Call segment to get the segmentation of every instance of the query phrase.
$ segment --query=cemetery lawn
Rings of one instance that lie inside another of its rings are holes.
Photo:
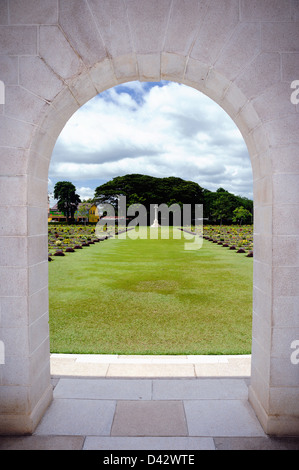
[[[197,354],[251,354],[252,304],[252,283],[253,261],[245,255],[205,240],[200,250],[184,250],[185,239],[173,239],[168,239],[109,239],[61,257],[54,257],[49,264],[50,347],[52,353],[142,354],[170,354],[174,355]]]

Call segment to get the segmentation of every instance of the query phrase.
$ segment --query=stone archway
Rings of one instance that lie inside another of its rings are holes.
[[[205,93],[220,105],[232,118],[242,133],[250,154],[253,172],[255,213],[255,240],[252,363],[252,373],[249,399],[265,431],[270,434],[299,434],[299,365],[291,362],[291,343],[299,337],[298,303],[299,269],[298,248],[299,179],[298,168],[299,121],[298,106],[291,102],[291,82],[299,78],[298,4],[292,1],[202,0],[119,0],[112,2],[105,0],[5,0],[1,2],[0,51],[0,80],[5,84],[5,103],[1,105],[0,247],[0,302],[0,339],[5,347],[5,364],[0,366],[1,391],[0,434],[19,434],[32,433],[52,398],[49,366],[47,248],[47,182],[49,161],[57,137],[68,119],[79,107],[98,93],[117,84],[133,80],[154,81],[165,79],[187,84]]]

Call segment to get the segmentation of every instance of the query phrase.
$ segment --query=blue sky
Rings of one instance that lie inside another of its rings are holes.
[[[110,89],[98,95],[83,106],[70,118],[60,135],[54,148],[49,172],[49,193],[52,193],[55,183],[62,180],[71,181],[76,187],[81,199],[93,197],[95,188],[115,177],[133,173],[140,173],[158,177],[175,176],[197,183],[203,187],[214,191],[222,187],[233,193],[252,198],[252,172],[247,148],[239,131],[229,116],[213,101],[195,89],[172,82],[147,83],[143,82],[131,82]]]

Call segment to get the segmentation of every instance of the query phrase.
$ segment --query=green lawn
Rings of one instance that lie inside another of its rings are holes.
[[[73,253],[66,253],[66,257],[53,257],[53,262],[49,263],[50,333],[51,352],[69,353],[134,354],[247,354],[251,352],[252,292],[252,258],[204,240],[202,249],[184,251],[184,240],[171,239],[148,239],[127,240],[109,239]]]

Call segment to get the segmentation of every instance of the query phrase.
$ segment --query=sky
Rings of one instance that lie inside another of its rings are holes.
[[[201,187],[214,191],[221,187],[235,194],[252,199],[252,172],[248,151],[242,135],[232,120],[221,107],[200,92],[192,88],[178,83],[161,81],[157,83],[151,82],[132,82],[112,88],[98,95],[83,106],[69,119],[57,140],[53,152],[50,166],[48,192],[52,194],[57,181],[69,181],[73,183],[82,200],[93,197],[95,188],[117,176],[136,173],[159,177],[175,176],[198,183]],[[50,205],[55,204],[52,195]]]

